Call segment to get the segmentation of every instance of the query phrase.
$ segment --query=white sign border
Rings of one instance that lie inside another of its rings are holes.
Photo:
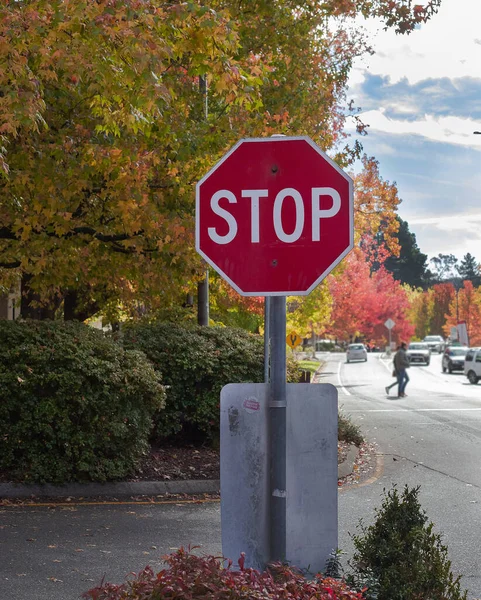
[[[237,142],[208,172],[196,185],[195,226],[195,249],[214,270],[224,279],[242,296],[304,296],[310,294],[321,282],[341,261],[354,247],[354,186],[352,178],[342,169],[308,136],[274,136],[265,138],[244,138]],[[349,245],[341,254],[315,281],[306,291],[279,291],[275,292],[259,291],[246,291],[239,288],[221,268],[201,250],[200,245],[200,187],[242,144],[251,143],[280,142],[305,141],[327,162],[345,178],[349,186]]]

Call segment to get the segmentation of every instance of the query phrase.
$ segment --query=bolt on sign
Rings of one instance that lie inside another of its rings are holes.
[[[243,296],[271,296],[308,295],[353,247],[353,181],[308,137],[276,137],[240,140],[199,182],[196,188],[196,249],[210,265]]]

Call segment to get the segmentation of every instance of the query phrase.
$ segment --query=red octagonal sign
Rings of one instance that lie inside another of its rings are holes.
[[[241,294],[246,296],[303,295],[310,293],[353,247],[353,181],[309,137],[275,137],[240,140],[202,179],[196,187],[196,248],[209,264]]]

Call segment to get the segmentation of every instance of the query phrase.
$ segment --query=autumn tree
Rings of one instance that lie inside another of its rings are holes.
[[[344,271],[335,278],[331,276],[329,283],[333,300],[332,319],[338,338],[346,340],[353,340],[358,337],[378,344],[385,345],[388,339],[388,333],[384,324],[390,317],[396,324],[393,330],[392,341],[408,340],[413,334],[414,328],[408,321],[409,302],[406,292],[402,287],[400,283],[395,281],[390,273],[382,266],[376,271],[372,271],[369,262],[361,249],[357,249],[346,258]]]
[[[392,276],[383,266],[372,275],[374,289],[371,297],[372,305],[372,311],[374,315],[371,331],[365,334],[380,345],[389,338],[384,323],[390,318],[395,322],[395,326],[392,330],[391,335],[391,341],[398,343],[409,340],[414,333],[414,328],[410,322],[408,316],[409,304],[406,292],[402,285],[392,277]]]
[[[356,174],[352,174],[354,182],[354,199],[355,241],[361,248],[364,258],[363,268],[368,265],[367,277],[386,260],[389,255],[399,253],[399,247],[396,240],[396,234],[398,225],[396,217],[399,203],[398,191],[395,183],[384,180],[380,174],[379,163],[374,158],[364,155],[362,159],[362,170]],[[342,288],[344,284],[350,285],[349,280],[349,274],[344,273],[345,267],[343,263],[333,272],[333,278],[342,280],[336,290],[340,293],[337,298],[338,306],[337,312],[339,323],[337,323],[336,330],[348,328],[341,315],[343,311],[340,307],[343,302],[343,295]],[[323,303],[325,307],[322,321],[313,315],[308,321],[312,323],[320,323],[328,319],[330,312],[326,309],[332,305],[332,301],[329,296],[324,295]],[[350,338],[360,334],[361,328],[355,325],[357,319],[353,313],[350,326]],[[302,299],[304,326],[306,322],[306,309],[319,305]],[[333,334],[332,323],[323,327],[314,326],[313,330],[322,330],[327,334]],[[382,230],[385,242],[381,244],[376,240]],[[365,321],[365,317],[359,315],[359,321]],[[329,289],[333,286],[332,279]],[[298,328],[303,329],[299,322]]]
[[[430,319],[430,327],[427,334],[438,335],[443,335],[445,328],[448,313],[449,313],[451,303],[455,297],[456,293],[455,287],[451,283],[437,284],[432,287],[432,309]]]
[[[332,327],[336,338],[345,341],[353,341],[364,333],[364,327],[371,317],[369,313],[370,275],[368,263],[360,258],[358,252],[351,252],[344,260],[344,270],[335,277],[331,275],[328,279],[330,292],[333,298],[332,319]]]
[[[303,337],[307,337],[311,338],[314,350],[318,337],[327,336],[330,329],[330,325],[332,304],[332,300],[326,280],[316,287],[308,296],[290,297],[287,298],[287,331],[294,331]]]
[[[212,78],[211,97],[221,103],[258,103],[259,71],[255,57],[244,67],[233,58],[240,42],[225,13],[215,13],[193,3],[173,5],[134,1],[90,2],[38,2],[12,2],[2,6],[0,17],[2,26],[0,84],[3,90],[0,119],[4,143],[0,214],[0,268],[18,270],[31,291],[55,304],[68,290],[81,291],[100,304],[113,296],[126,302],[165,302],[176,292],[195,260],[192,238],[192,182],[207,165],[208,125],[200,121],[202,100],[198,90],[198,75],[209,70]]]
[[[480,288],[475,289],[471,281],[466,280],[451,301],[444,329],[445,335],[449,336],[452,327],[456,327],[459,321],[465,321],[468,336],[469,344],[475,346],[481,345],[481,293]]]
[[[430,333],[430,325],[433,303],[433,295],[432,290],[422,290],[422,288],[411,288],[405,284],[404,288],[406,291],[410,307],[408,313],[408,318],[414,327],[414,334],[417,339],[422,339]]]
[[[380,176],[379,162],[372,157],[364,155],[362,159],[362,169],[359,173],[354,175],[354,208],[355,230],[358,242],[363,239],[364,244],[370,246],[369,252],[388,251],[391,255],[398,256],[400,248],[397,237],[399,226],[397,218],[397,212],[400,202],[396,184],[385,180]],[[388,255],[377,258],[373,255],[373,263],[382,264]],[[381,244],[375,241],[381,235]]]
[[[210,317],[213,322],[226,326],[239,327],[253,333],[259,333],[264,321],[264,297],[246,296],[242,296],[230,286],[231,285],[214,272],[212,272],[210,278]]]
[[[72,316],[82,316],[108,304],[121,303],[126,312],[163,305],[180,298],[204,270],[193,244],[194,184],[239,137],[284,133],[309,135],[345,165],[361,151],[356,144],[350,147],[343,131],[347,77],[354,57],[369,49],[359,30],[349,29],[343,17],[377,16],[400,32],[408,32],[435,13],[440,0],[413,6],[400,0],[352,0],[323,2],[319,0],[239,3],[227,0],[213,0],[208,7],[199,2],[163,3],[153,0],[109,0],[65,2],[61,0],[6,0],[0,8],[0,270],[0,284],[6,289],[20,276],[24,284],[25,304],[48,303],[53,309],[65,300]]]

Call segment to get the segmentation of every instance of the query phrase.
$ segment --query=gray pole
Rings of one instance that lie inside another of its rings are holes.
[[[206,272],[205,279],[198,284],[198,307],[197,311],[198,321],[198,325],[203,326],[209,326],[209,280],[208,276],[209,272],[207,267]]]
[[[276,561],[285,562],[286,556],[286,414],[286,296],[274,296],[270,300],[271,326],[270,330],[271,342],[270,354],[271,360],[269,399],[269,435],[270,457],[270,509],[269,520],[270,542],[270,561]]]
[[[269,359],[270,337],[270,297],[265,297],[264,300],[264,383],[269,383]]]
[[[197,314],[198,325],[203,326],[208,326],[210,317],[209,312],[209,271],[207,267],[206,272],[205,279],[199,282],[197,288],[198,297]],[[204,117],[207,121],[208,115],[208,95],[207,76],[205,75],[199,77],[199,87],[203,100],[203,109]]]

